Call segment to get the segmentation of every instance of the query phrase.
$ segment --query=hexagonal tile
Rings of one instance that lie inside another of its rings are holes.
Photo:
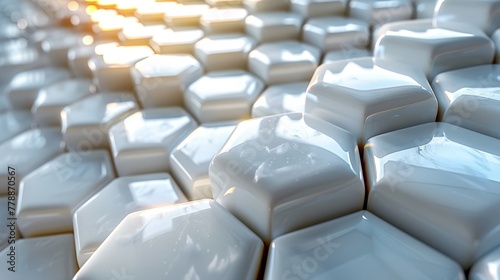
[[[252,108],[252,118],[295,112],[304,112],[306,96],[306,91],[308,84],[306,81],[301,83],[293,83],[276,85],[268,87],[260,96],[254,104]]]
[[[213,8],[205,11],[202,15],[200,19],[200,24],[204,30],[208,33],[245,33],[245,20],[248,15],[248,11],[242,8]]]
[[[412,0],[351,0],[349,3],[349,17],[356,18],[376,27],[390,22],[394,22],[411,19],[413,12],[413,5]]]
[[[189,5],[179,4],[166,11],[164,17],[164,21],[168,26],[173,27],[194,26],[198,26],[201,16],[205,11],[209,9],[209,6],[205,4],[200,4],[200,2],[191,2]]]
[[[500,149],[500,140],[446,123],[429,123],[388,133],[371,138],[365,147],[365,170],[367,177],[367,183],[370,191],[367,204],[368,210],[404,231],[456,260],[466,269],[483,254],[500,245],[500,218],[497,214],[500,210]]]
[[[232,71],[212,72],[207,74],[196,81],[189,86],[185,93],[185,104],[188,109],[196,118],[201,123],[236,120],[242,119],[250,117],[251,107],[264,88],[264,84],[260,80],[250,73],[240,70]]]
[[[148,45],[151,38],[158,32],[166,29],[166,26],[162,24],[149,25],[145,25],[138,23],[133,25],[129,25],[123,28],[123,30],[119,32],[118,37],[122,45],[132,46],[131,45],[137,46],[144,45]]]
[[[139,20],[135,17],[126,17],[121,15],[103,14],[92,27],[92,31],[97,38],[101,39],[116,40],[118,37],[119,32],[123,30],[127,25],[136,24]]]
[[[88,63],[90,58],[95,55],[101,55],[108,49],[112,49],[118,47],[118,43],[110,41],[95,41],[88,45],[79,45],[71,47],[68,51],[68,64],[69,68],[76,77],[83,78],[92,78],[92,73]]]
[[[49,66],[51,63],[47,56],[43,55],[37,48],[33,47],[29,47],[27,48],[17,49],[4,54],[2,54],[2,63],[0,66],[0,71],[3,75],[0,75],[0,84],[4,85],[9,83],[15,76],[21,72],[42,67]]]
[[[121,176],[133,175],[158,172],[165,172],[169,170],[169,154],[187,135],[197,127],[196,123],[189,114],[182,109],[177,107],[166,108],[146,109],[131,115],[114,125],[109,131],[109,139],[116,169],[120,177]]]
[[[338,61],[341,60],[358,58],[365,57],[372,57],[371,51],[367,49],[353,48],[349,48],[345,49],[337,50],[330,51],[324,54],[322,64],[325,64]]]
[[[107,149],[109,145],[107,136],[109,128],[118,121],[139,109],[131,93],[125,92],[110,92],[108,93],[101,93],[88,96],[70,105],[65,107],[61,113],[61,124],[64,140],[68,149],[73,150],[87,150],[95,148]]]
[[[365,191],[360,159],[355,139],[350,133],[317,118],[299,113],[292,113],[244,121],[240,123],[218,155],[213,160],[209,169],[213,196],[222,205],[258,234],[267,244],[280,235],[334,218],[362,209]]]
[[[83,203],[106,184],[115,177],[111,160],[107,152],[102,150],[96,150],[82,153],[73,152],[62,154],[36,169],[23,179],[20,185],[19,197],[16,212],[19,230],[24,237],[28,237],[69,232],[73,232],[72,216],[77,207]]]
[[[319,62],[321,53],[317,48],[310,45],[293,41],[281,41],[283,42],[267,43],[261,44],[249,54],[248,68],[256,75],[262,79],[269,85],[281,83],[288,83],[304,81],[309,81]]]
[[[40,128],[26,131],[0,144],[0,153],[3,157],[0,157],[0,195],[6,195],[8,191],[8,166],[12,167],[16,169],[16,186],[18,186],[20,181],[33,170],[63,152],[64,148],[64,144],[62,141],[62,136],[59,128]]]
[[[139,4],[134,14],[134,15],[140,22],[145,23],[158,23],[163,22],[163,19],[167,11],[177,6],[177,3],[173,2],[167,2],[147,1],[147,2]]]
[[[497,248],[489,252],[474,263],[469,272],[468,279],[473,280],[494,280],[498,279],[498,275],[500,274],[500,247]]]
[[[367,211],[361,211],[356,213],[279,237],[271,245],[266,271],[265,279],[370,279],[374,275],[383,279],[399,280],[404,279],[466,279],[460,266],[452,260],[389,224]]]
[[[368,47],[370,36],[369,26],[364,22],[354,19],[339,17],[324,17],[320,18],[314,18],[307,21],[303,28],[302,38],[306,42],[319,48],[323,51],[340,50],[345,50],[353,48],[364,48]]]
[[[187,196],[191,200],[196,200],[206,198],[212,198],[212,194],[208,171],[209,165],[213,158],[220,150],[235,128],[235,124],[231,123],[213,123],[200,126],[195,130],[174,149],[170,155],[171,171],[173,175],[180,184]]]
[[[143,108],[177,106],[182,106],[184,102],[183,93],[186,88],[193,82],[203,75],[203,68],[199,62],[189,54],[178,54],[176,55],[153,55],[137,63],[131,70],[136,92],[139,100]]]
[[[32,113],[35,119],[35,123],[39,126],[61,126],[61,117],[60,115],[65,106],[69,105],[83,98],[95,93],[96,89],[90,80],[82,79],[70,79],[58,82],[57,82],[45,87],[40,90],[31,110]]]
[[[277,10],[286,10],[288,9],[290,4],[290,0],[242,0],[243,4],[244,5],[246,9],[250,10],[252,13],[257,12],[276,11]]]
[[[194,51],[197,58],[205,67],[209,71],[215,71],[237,69],[246,69],[248,55],[254,47],[256,43],[254,39],[251,37],[240,34],[219,34],[215,35],[209,35],[195,44]]]
[[[157,173],[144,175],[116,178],[76,210],[73,216],[73,222],[75,234],[75,241],[78,264],[81,268],[95,251],[109,235],[120,222],[130,213],[142,210],[179,203],[188,201],[167,173]],[[111,202],[113,207],[109,208]]]
[[[193,53],[195,43],[202,39],[204,35],[203,30],[196,28],[179,28],[177,29],[168,29],[160,31],[155,34],[150,41],[150,46],[154,49],[156,53],[163,54]]]
[[[250,35],[254,37],[260,42],[278,41],[287,40],[297,40],[301,30],[304,19],[300,14],[290,12],[286,12],[276,12],[256,13],[248,16],[245,21],[246,28],[246,32]]]
[[[69,31],[62,33],[57,33],[53,35],[48,36],[41,44],[41,48],[46,56],[47,55],[54,64],[64,67],[68,65],[67,61],[68,53],[69,48],[75,45],[82,44],[82,39],[86,34],[81,34]]]
[[[203,200],[133,213],[126,217],[97,250],[94,254],[75,276],[73,280],[92,279],[101,279],[119,276],[131,278],[139,277],[147,279],[157,279],[166,277],[174,279],[255,279],[258,274],[263,248],[262,242],[258,237],[218,204],[210,200]],[[150,267],[146,271],[143,267]]]
[[[300,14],[307,18],[320,17],[339,15],[340,16],[345,14],[347,1],[345,0],[291,0],[291,10]]]
[[[24,131],[28,130],[31,126],[33,122],[33,118],[29,111],[7,111],[0,114],[0,131],[2,131],[2,134],[0,134],[0,143],[8,140]]]

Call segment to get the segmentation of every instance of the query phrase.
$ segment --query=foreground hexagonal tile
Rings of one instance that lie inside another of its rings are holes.
[[[182,106],[184,102],[183,93],[188,86],[203,75],[203,68],[199,62],[189,54],[179,54],[177,55],[154,55],[139,62],[131,69],[133,80],[138,98],[143,108],[178,106]]]
[[[107,152],[102,150],[81,153],[72,152],[63,154],[46,163],[25,177],[20,185],[19,199],[17,209],[18,224],[20,232],[26,237],[69,232],[73,232],[72,216],[77,207],[115,177],[111,160]]]
[[[176,279],[255,279],[258,273],[263,249],[262,241],[258,237],[218,204],[210,200],[203,200],[133,213],[126,217],[97,250],[94,254],[75,276],[73,280],[94,279],[105,279],[117,276],[121,277],[151,279],[169,278]]]
[[[185,104],[188,109],[196,118],[201,123],[237,120],[250,117],[250,111],[253,104],[264,87],[264,83],[248,72],[238,70],[234,71],[212,72],[202,77],[189,86],[185,94]]]
[[[256,38],[259,42],[263,42],[287,40],[297,40],[301,30],[304,19],[300,14],[288,12],[268,12],[266,13],[256,13],[249,16],[245,19],[246,32],[250,35]]]
[[[36,279],[66,280],[72,278],[78,269],[75,258],[75,253],[72,234],[63,234],[44,237],[20,239],[15,242],[15,264],[13,269],[15,272],[8,269],[11,267],[9,253],[11,253],[10,246],[1,251],[1,258],[0,275],[1,279],[17,280]]]
[[[240,123],[218,155],[213,160],[210,167],[210,178],[214,198],[254,231],[268,244],[274,238],[286,233],[334,218],[362,209],[365,192],[360,160],[355,138],[348,132],[319,119],[298,112],[243,121]]]
[[[445,256],[389,224],[367,211],[361,211],[356,213],[279,237],[272,242],[267,265],[265,279],[370,279],[374,275],[383,279],[397,280],[402,279],[465,279],[462,269],[457,263]]]
[[[33,119],[29,111],[7,111],[0,114],[0,131],[3,131],[0,135],[0,143],[8,140],[24,131],[28,130],[31,126],[33,122]]]
[[[209,165],[213,158],[220,150],[235,128],[235,124],[229,123],[213,123],[203,125],[195,130],[182,142],[173,150],[170,156],[171,169],[173,175],[180,184],[189,199],[194,200],[213,197],[209,180]]]
[[[354,48],[366,48],[370,39],[370,35],[369,26],[364,22],[354,19],[339,17],[323,17],[308,20],[303,29],[302,37],[304,41],[319,48],[323,51],[338,50]]]
[[[248,65],[249,69],[256,75],[262,79],[269,85],[281,83],[288,83],[304,81],[309,81],[319,62],[320,56],[320,52],[317,48],[310,45],[293,41],[281,41],[283,42],[268,43],[262,44],[250,53]]]
[[[109,131],[109,139],[116,168],[119,176],[133,175],[158,172],[165,172],[169,170],[169,154],[187,135],[197,127],[196,123],[189,114],[182,109],[177,107],[166,108],[146,109],[133,114],[114,125]]]
[[[320,17],[339,15],[339,16],[344,15],[346,8],[347,0],[291,0],[291,10],[300,14],[307,18]]]
[[[73,220],[77,258],[80,268],[87,261],[117,225],[130,213],[151,208],[179,203],[187,201],[181,191],[167,173],[157,173],[144,175],[116,178],[76,210],[73,216]],[[113,208],[109,207],[112,202]]]
[[[500,218],[497,214],[500,209],[500,140],[446,123],[429,123],[388,133],[371,138],[365,147],[365,158],[367,181],[370,191],[368,202],[368,210],[404,231],[456,260],[466,269],[483,254],[500,245]]]
[[[260,96],[254,104],[252,108],[252,118],[260,117],[293,112],[304,112],[306,97],[306,91],[308,84],[306,81],[301,83],[293,83],[276,85],[268,87]]]
[[[498,247],[491,251],[482,257],[474,263],[469,272],[468,279],[473,280],[497,280],[500,273],[500,247]]]
[[[176,29],[168,29],[160,31],[155,34],[150,41],[150,46],[154,49],[156,53],[163,54],[193,53],[193,49],[196,42],[203,38],[204,34],[203,30],[195,28],[180,28]]]

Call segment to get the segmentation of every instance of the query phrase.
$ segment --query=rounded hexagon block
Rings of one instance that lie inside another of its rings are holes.
[[[244,121],[238,124],[235,130],[218,155],[213,158],[209,171],[213,195],[216,200],[253,230],[268,244],[275,238],[281,235],[362,209],[365,191],[359,154],[355,138],[348,132],[317,118],[299,113],[283,114]]]
[[[314,71],[319,63],[321,53],[316,47],[295,41],[281,41],[283,42],[266,43],[262,44],[253,50],[249,55],[248,67],[252,72],[266,82],[267,85],[305,81],[309,81]]]
[[[364,156],[366,179],[369,191],[367,206],[368,210],[402,230],[456,260],[466,269],[476,260],[487,252],[500,245],[500,219],[499,214],[500,208],[500,140],[446,123],[430,123],[391,132],[371,138],[365,147]]]
[[[345,0],[290,0],[291,4],[291,10],[300,14],[307,18],[320,17],[332,16],[336,15],[341,16],[345,14],[347,1]]]
[[[258,12],[274,11],[279,10],[286,10],[288,9],[290,4],[290,0],[242,0],[243,4],[247,9],[253,13]]]
[[[247,280],[256,279],[259,271],[263,249],[262,241],[251,231],[216,202],[209,200],[202,200],[137,212],[127,216],[101,245],[90,259],[78,272],[73,279],[77,280],[90,279],[105,279],[112,278],[117,275],[131,279],[161,279],[165,278],[174,279],[240,279]]]
[[[168,29],[160,31],[155,34],[150,41],[150,46],[154,49],[156,53],[163,54],[193,53],[195,43],[203,38],[204,34],[203,30],[195,28],[178,28],[176,29]]]
[[[208,33],[245,33],[245,20],[248,15],[248,11],[242,8],[213,8],[208,10],[203,13],[200,19],[200,24],[204,30]]]
[[[414,7],[413,6],[412,0],[351,0],[349,3],[349,17],[359,19],[375,27],[380,26],[387,23],[411,19]]]
[[[260,42],[265,42],[287,40],[297,40],[301,30],[304,19],[300,14],[281,11],[283,12],[278,12],[256,13],[248,16],[245,21],[245,28],[247,33],[255,38]]]
[[[500,247],[499,247],[489,252],[474,263],[469,272],[468,279],[473,280],[498,280],[498,276],[500,275]]]
[[[352,48],[348,48],[346,49],[336,50],[330,51],[324,54],[322,62],[322,64],[325,64],[338,61],[339,60],[351,59],[365,57],[372,57],[371,51],[367,49]]]
[[[155,174],[121,177],[113,180],[76,210],[73,216],[73,222],[75,239],[76,253],[79,266],[82,267],[114,229],[128,214],[138,211],[187,201],[183,194],[167,173],[155,173]],[[113,208],[108,206],[113,204]]]
[[[193,82],[203,75],[203,67],[195,58],[188,54],[178,54],[176,55],[154,55],[138,62],[131,70],[133,80],[138,98],[143,108],[178,106],[182,106],[184,102],[183,95],[184,90]]]
[[[196,118],[201,123],[236,120],[247,118],[250,116],[251,107],[265,86],[260,79],[249,73],[241,70],[232,71],[212,72],[202,77],[189,86],[185,94],[185,104],[188,109]]]
[[[308,20],[304,26],[302,36],[303,40],[319,48],[323,51],[339,50],[355,48],[367,48],[370,38],[369,26],[364,22],[354,19],[339,17],[323,17]]]
[[[281,84],[268,87],[260,96],[254,104],[252,108],[252,118],[295,112],[304,112],[306,97],[306,92],[308,84],[307,82],[303,82],[299,83],[295,83]]]
[[[109,130],[109,139],[115,166],[119,176],[124,176],[160,172],[165,172],[169,170],[169,156],[171,151],[188,135],[198,126],[189,114],[182,109],[177,107],[146,109],[135,113],[120,121]]]
[[[112,49],[118,47],[118,43],[111,41],[96,41],[89,45],[79,45],[71,47],[68,51],[68,64],[69,68],[76,77],[83,78],[92,78],[92,74],[91,70],[89,66],[89,59],[95,55],[102,55],[108,49]]]

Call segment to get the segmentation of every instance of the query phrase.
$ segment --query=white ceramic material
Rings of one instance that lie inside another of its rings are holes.
[[[248,11],[242,8],[213,8],[205,11],[202,15],[200,19],[200,24],[206,33],[245,33],[245,20],[248,15]]]
[[[364,21],[374,27],[380,26],[387,23],[411,19],[413,12],[413,5],[412,0],[351,0],[349,3],[349,17],[355,18]]]
[[[60,115],[65,106],[69,105],[83,98],[95,93],[96,89],[90,80],[84,79],[68,79],[63,81],[57,82],[45,87],[40,90],[36,99],[31,109],[35,122],[39,126],[61,126],[61,117]]]
[[[255,38],[260,42],[264,42],[288,40],[297,40],[299,36],[304,20],[300,14],[296,13],[281,11],[276,12],[256,13],[248,16],[245,21],[245,28],[247,33]]]
[[[61,113],[61,125],[67,149],[72,150],[88,150],[94,148],[98,148],[106,149],[108,146],[108,131],[111,126],[123,118],[139,109],[131,93],[125,92],[112,92],[106,93],[102,92],[84,98],[65,107]]]
[[[242,0],[244,7],[253,13],[258,12],[263,12],[281,10],[286,10],[289,8],[290,4],[290,0]]]
[[[42,165],[24,178],[20,185],[18,201],[16,212],[18,226],[21,233],[24,237],[29,237],[69,232],[73,232],[72,216],[77,207],[89,198],[115,177],[111,160],[107,151],[101,150],[94,151],[65,153]]]
[[[148,1],[145,3],[139,3],[135,12],[134,13],[134,17],[136,17],[140,22],[145,23],[159,23],[163,22],[163,19],[167,11],[177,6],[177,3],[173,2],[164,2]]]
[[[63,67],[68,65],[67,61],[68,53],[69,48],[75,45],[82,44],[82,38],[86,35],[73,32],[68,31],[68,32],[58,34],[50,35],[41,43],[41,48],[46,56],[55,64]]]
[[[307,18],[320,17],[339,15],[340,16],[344,15],[346,8],[347,0],[291,0],[291,11],[298,13]]]
[[[154,54],[153,50],[147,46],[121,46],[105,50],[102,55],[95,55],[89,60],[88,64],[93,76],[94,84],[96,84],[100,91],[110,91],[131,90],[133,86],[130,70],[134,65],[137,62]]]
[[[0,84],[4,85],[9,83],[13,77],[22,72],[30,69],[41,68],[39,67],[49,66],[51,63],[47,56],[41,54],[40,50],[34,47],[27,47],[29,48],[16,49],[9,52],[1,55],[2,61],[0,64],[0,71],[3,75],[0,75]]]
[[[204,66],[207,71],[216,71],[236,69],[246,69],[248,55],[256,44],[255,40],[252,37],[241,34],[233,33],[235,34],[224,34],[210,35],[197,42],[194,47],[194,52],[196,57]]]
[[[173,175],[179,183],[187,197],[191,200],[196,200],[206,198],[213,198],[209,178],[209,165],[213,158],[218,153],[229,137],[235,128],[235,124],[231,123],[210,123],[199,127],[195,130],[174,149],[170,156],[171,171]]]
[[[341,60],[358,58],[365,57],[372,57],[371,51],[367,49],[353,48],[345,48],[347,49],[336,50],[330,51],[324,54],[322,64],[325,64],[338,61]]]
[[[500,247],[497,248],[489,252],[474,263],[470,270],[468,277],[469,280],[500,280]]]
[[[29,111],[7,111],[0,114],[0,132],[1,130],[0,139],[0,143],[4,142],[25,131],[29,129],[33,122],[33,118]]]
[[[429,19],[433,18],[436,5],[437,4],[439,0],[413,0],[415,7],[415,18],[418,19]]]
[[[195,58],[188,54],[179,54],[175,55],[153,55],[135,64],[131,69],[131,73],[135,90],[142,108],[176,106],[182,106],[184,102],[183,93],[188,86],[203,75],[203,67]]]
[[[140,23],[136,23],[138,24],[131,25],[124,27],[122,31],[119,32],[118,37],[122,45],[133,45],[137,46],[144,45],[148,45],[150,40],[153,36],[153,35],[162,30],[166,30],[166,26],[162,24],[148,25],[144,25]]]
[[[460,266],[452,260],[389,224],[367,211],[361,211],[356,213],[279,237],[272,242],[266,268],[265,279],[374,279],[400,280],[407,279],[446,279],[465,280],[464,274]]]
[[[81,268],[84,264],[121,221],[129,214],[137,211],[164,206],[187,201],[181,191],[167,173],[151,174],[116,178],[88,200],[76,210],[73,216],[73,222],[77,259]]]
[[[379,39],[376,43],[374,49],[374,56],[378,59],[384,59],[398,61],[402,63],[409,64],[419,68],[425,73],[430,82],[438,74],[443,72],[461,68],[492,63],[494,54],[494,47],[492,42],[484,33],[465,28],[456,31],[447,29],[434,28],[431,22],[427,20],[414,22],[410,21],[403,23],[397,23],[384,27],[386,31]]]
[[[317,118],[299,113],[283,114],[244,121],[238,124],[235,130],[218,155],[214,157],[209,170],[213,196],[218,202],[247,225],[268,244],[275,238],[286,233],[350,213],[362,209],[365,191],[360,160],[355,138],[346,131]]]
[[[97,23],[92,26],[92,31],[95,36],[100,39],[105,39],[110,40],[117,38],[119,32],[123,30],[124,27],[138,23],[138,19],[134,17],[127,17],[120,15],[105,15],[98,19]]]
[[[9,259],[10,248],[8,247],[0,252],[0,279],[17,280],[35,279],[44,280],[67,280],[72,278],[78,269],[75,258],[75,251],[73,243],[73,234],[64,234],[42,237],[20,239],[16,241],[16,248],[15,272],[9,271],[10,264],[7,262]]]
[[[176,107],[169,108],[164,108],[146,109],[135,113],[127,117],[120,121],[109,130],[109,139],[115,166],[119,176],[124,176],[169,171],[169,154],[187,135],[197,127],[196,122],[183,109]]]
[[[154,49],[156,53],[163,54],[193,53],[194,44],[198,41],[203,38],[204,34],[203,30],[195,28],[184,28],[182,29],[168,29],[161,31],[157,32],[152,38],[150,42],[150,46]]]
[[[362,21],[354,19],[339,17],[323,17],[321,18],[317,18],[309,19],[303,27],[302,38],[304,41],[319,48],[323,51],[340,50],[347,50],[353,48],[367,48],[370,38],[369,26]]]
[[[283,83],[288,83],[305,81],[309,81],[319,62],[321,53],[317,48],[307,44],[294,41],[280,41],[282,42],[265,43],[260,45],[249,54],[248,61],[248,67],[253,73],[265,81],[267,85]]]
[[[76,77],[83,78],[92,78],[92,73],[89,67],[88,61],[92,56],[97,55],[102,55],[106,49],[112,49],[117,47],[118,43],[110,41],[90,41],[86,44],[73,46],[68,51],[68,64],[69,68]]]
[[[484,65],[467,68],[441,73],[434,80],[432,84],[434,91],[439,103],[439,112],[438,119],[462,127],[487,135],[500,139],[500,131],[498,128],[498,120],[500,120],[500,96],[498,93],[500,89],[500,65]]]
[[[446,123],[429,123],[372,137],[365,146],[365,169],[369,190],[368,209],[376,215],[427,244],[453,258],[466,269],[479,257],[500,244],[500,218],[497,214],[500,210],[500,140]]]
[[[304,112],[306,96],[306,91],[308,84],[307,82],[302,82],[298,83],[281,84],[268,87],[260,96],[254,104],[252,108],[252,118],[295,112]]]
[[[258,237],[218,204],[210,200],[204,200],[169,206],[133,213],[125,218],[103,243],[89,260],[78,272],[73,279],[77,280],[92,279],[111,279],[117,275],[123,279],[213,279],[230,280],[235,279],[250,280],[256,278],[259,270],[263,248],[262,242]]]
[[[199,3],[192,3],[188,5],[179,4],[167,10],[164,17],[164,22],[170,27],[196,26],[198,26],[201,17],[204,12],[209,9],[209,6],[205,4],[201,4]]]
[[[253,75],[245,71],[239,70],[233,71],[210,72],[196,81],[189,86],[184,94],[185,104],[188,109],[196,118],[201,123],[236,120],[242,119],[250,117],[251,107],[265,86],[262,81]]]
[[[432,90],[423,73],[418,69],[389,61],[375,61],[371,58],[356,58],[358,59],[345,60],[321,65],[316,71],[307,90],[307,95],[305,112],[313,115],[347,130],[354,134],[360,147],[371,137],[382,133],[423,123],[435,121],[438,108],[438,104]]]
[[[32,129],[24,132],[0,144],[0,174],[0,195],[6,195],[8,192],[8,166],[13,167],[16,173],[15,184],[16,191],[19,192],[19,185],[22,179],[32,171],[59,154],[63,152],[64,146],[59,128],[41,128],[39,129]]]

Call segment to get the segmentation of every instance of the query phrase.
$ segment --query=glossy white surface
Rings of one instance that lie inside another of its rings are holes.
[[[372,57],[371,51],[367,49],[352,48],[348,48],[346,49],[345,49],[330,51],[324,54],[322,64],[324,64],[346,59],[351,59],[365,57]]]
[[[255,38],[260,42],[264,42],[288,40],[297,40],[299,36],[304,19],[300,14],[289,12],[279,11],[277,12],[256,13],[248,16],[245,21],[245,28],[247,33]]]
[[[165,2],[147,1],[145,4],[143,1],[139,2],[136,10],[133,15],[143,23],[158,23],[162,22],[166,12],[171,9],[178,5],[174,2]]]
[[[360,19],[373,26],[380,26],[387,23],[411,19],[413,12],[413,7],[412,0],[351,0],[349,3],[349,17]]]
[[[67,280],[72,278],[78,269],[75,258],[75,251],[73,243],[73,234],[65,234],[51,236],[34,238],[20,239],[16,241],[16,261],[15,272],[8,271],[8,255],[10,249],[6,248],[0,252],[0,259],[1,263],[0,268],[0,279],[17,280],[35,279],[46,280]]]
[[[434,91],[439,103],[439,112],[438,119],[462,127],[487,135],[500,139],[500,131],[498,128],[498,121],[500,118],[500,96],[498,93],[500,89],[500,65],[484,65],[451,71],[439,74],[434,80],[432,84]]]
[[[227,8],[230,7],[238,7],[242,6],[243,1],[241,0],[205,0],[206,3],[213,7]]]
[[[323,17],[321,18],[314,18],[307,21],[303,28],[302,39],[306,42],[319,48],[323,51],[340,50],[348,50],[352,48],[367,48],[370,37],[369,25],[359,20],[341,17]]]
[[[83,78],[92,78],[92,73],[89,66],[89,60],[92,56],[97,55],[101,55],[107,49],[112,49],[117,47],[119,43],[108,41],[95,41],[91,43],[88,45],[79,45],[71,47],[68,51],[68,64],[69,68],[76,77]]]
[[[433,18],[436,5],[437,4],[439,0],[413,0],[415,7],[415,15],[416,19],[424,19],[429,18],[429,19]]]
[[[277,236],[362,209],[365,191],[359,155],[355,139],[351,134],[322,120],[298,112],[243,121],[239,124],[220,152],[212,161],[209,171],[213,195],[216,200],[253,230],[268,244]]]
[[[150,46],[154,49],[156,53],[165,54],[192,53],[193,53],[194,44],[198,41],[203,38],[204,34],[203,30],[195,28],[184,28],[182,29],[167,29],[159,32],[154,35],[150,41]]]
[[[144,25],[140,23],[135,24],[127,26],[120,32],[119,31],[118,37],[120,41],[123,45],[133,45],[137,46],[144,45],[148,45],[151,38],[158,32],[166,29],[166,26],[162,24],[150,25]]]
[[[57,82],[45,87],[40,90],[36,99],[31,109],[35,122],[39,126],[61,126],[61,117],[60,115],[65,106],[69,105],[85,97],[95,93],[96,89],[90,80],[82,79],[68,79],[63,81]]]
[[[208,33],[245,33],[245,20],[248,15],[248,11],[242,8],[213,8],[208,10],[203,13],[200,19],[200,24],[204,30]]]
[[[205,11],[209,9],[209,5],[199,3],[191,3],[188,5],[179,4],[167,10],[165,14],[164,19],[168,26],[173,27],[198,26],[201,16]]]
[[[347,130],[354,134],[360,147],[371,137],[386,132],[423,123],[435,121],[438,107],[436,99],[426,78],[420,70],[403,65],[388,61],[380,61],[376,62],[371,58],[356,58],[358,59],[345,60],[321,65],[316,71],[307,90],[307,94],[305,112],[313,115]]]
[[[3,85],[9,83],[13,77],[22,72],[28,70],[46,66],[49,66],[51,62],[47,57],[41,54],[39,50],[34,47],[27,48],[17,49],[7,53],[2,54],[2,61],[0,61],[0,70],[2,74],[0,77],[0,83]]]
[[[158,208],[134,213],[126,217],[97,250],[94,254],[75,276],[73,280],[94,279],[106,279],[119,275],[129,278],[138,279],[161,279],[165,278],[178,279],[243,279],[248,280],[257,278],[263,249],[262,241],[258,237],[218,204],[210,200],[198,201]]]
[[[427,20],[414,22],[410,21],[403,23],[396,23],[384,27],[386,31],[379,39],[376,43],[374,49],[374,56],[378,59],[384,59],[398,61],[402,63],[409,64],[419,68],[425,73],[430,82],[438,74],[443,72],[461,68],[484,64],[490,64],[493,60],[494,52],[494,48],[493,44],[489,38],[483,34],[472,31],[457,31],[433,27],[431,22]],[[406,48],[400,48],[403,44]]]
[[[291,0],[291,10],[302,15],[307,18],[318,17],[330,16],[337,15],[344,15],[346,7],[347,0]]]
[[[21,233],[24,237],[28,237],[52,234],[73,232],[72,216],[77,207],[114,178],[114,173],[112,163],[107,151],[101,150],[94,151],[65,153],[42,165],[24,178],[20,185],[18,201],[16,212],[18,226]]]
[[[272,242],[266,268],[265,279],[372,279],[375,274],[378,279],[396,280],[409,279],[447,279],[466,280],[461,267],[454,261],[394,227],[367,211],[361,211],[356,213],[279,237]]]
[[[210,35],[197,42],[194,47],[194,52],[196,57],[204,66],[207,71],[216,71],[238,69],[246,69],[248,55],[256,44],[255,40],[252,37],[241,34],[219,34],[215,35]]]
[[[116,178],[88,200],[76,210],[73,216],[73,223],[75,235],[75,243],[78,263],[80,267],[90,258],[95,251],[123,219],[129,214],[137,211],[164,206],[187,201],[183,194],[167,173],[151,174]]]
[[[308,84],[307,82],[303,82],[299,83],[295,83],[281,84],[268,87],[260,96],[254,104],[252,108],[252,118],[295,112],[304,112],[306,96],[306,91]]]
[[[369,190],[368,209],[383,219],[456,260],[466,269],[479,257],[500,244],[500,217],[496,214],[500,209],[500,140],[445,123],[430,123],[377,136],[369,140],[365,148],[365,169]]]
[[[0,144],[0,174],[0,195],[7,195],[8,187],[8,166],[16,168],[16,187],[18,188],[22,178],[41,165],[63,152],[64,146],[62,140],[62,136],[58,128],[41,128],[39,129],[33,129],[23,132],[12,138]]]
[[[182,106],[184,102],[183,91],[193,82],[202,76],[204,71],[202,66],[195,58],[188,54],[179,54],[175,55],[153,55],[145,59],[140,61],[131,69],[131,73],[136,93],[142,108],[178,106]]]
[[[208,171],[209,165],[213,158],[218,153],[229,137],[235,128],[235,124],[229,123],[211,123],[199,127],[195,130],[174,149],[170,155],[171,171],[173,175],[179,183],[187,197],[191,200],[196,200],[206,198],[213,198],[212,194]]]
[[[112,92],[106,93],[102,92],[84,98],[65,107],[61,113],[61,125],[65,143],[67,148],[71,150],[86,150],[94,148],[108,148],[108,131],[111,126],[120,120],[138,109],[137,105],[131,93],[125,92]]]
[[[500,280],[500,247],[497,248],[489,252],[474,263],[470,270],[468,277],[469,280]]]
[[[70,31],[53,35],[49,35],[41,44],[41,48],[46,56],[55,64],[63,67],[68,65],[67,60],[68,56],[68,51],[70,47],[75,45],[82,44],[82,38],[86,35],[73,32]]]
[[[138,19],[134,17],[125,17],[121,15],[105,15],[95,24],[92,26],[92,30],[95,35],[99,38],[106,39],[113,39],[117,37],[119,32],[122,31],[125,26],[135,24],[138,22]]]
[[[294,41],[281,41],[283,42],[267,43],[261,44],[249,54],[248,61],[249,70],[265,81],[267,85],[305,81],[309,81],[319,62],[321,53],[317,48],[307,44]]]
[[[288,9],[290,4],[290,0],[242,0],[244,7],[246,8],[253,13],[258,12],[263,12],[281,10],[286,10]]]
[[[146,109],[135,113],[120,121],[109,130],[109,138],[111,149],[117,172],[121,176],[133,175],[158,172],[164,172],[169,170],[169,154],[190,132],[196,128],[197,124],[183,109],[176,107],[164,108]]]
[[[24,131],[28,130],[31,126],[33,122],[33,118],[29,111],[7,111],[0,114],[0,132],[1,130],[0,139],[0,143],[4,142],[19,134]]]

